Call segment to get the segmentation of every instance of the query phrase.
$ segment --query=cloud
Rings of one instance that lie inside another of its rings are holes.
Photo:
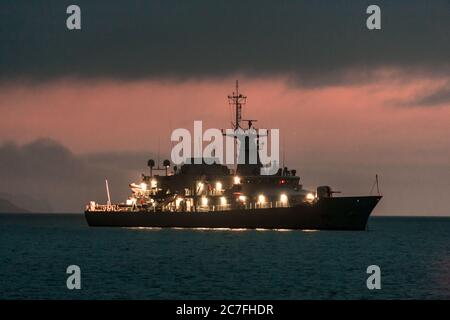
[[[377,1],[382,11],[382,30],[368,31],[365,25],[367,15],[365,11],[370,1],[331,2],[327,0],[313,1],[177,1],[105,1],[77,0],[82,12],[82,31],[68,31],[65,26],[66,8],[72,1],[10,1],[0,3],[0,37],[2,48],[0,55],[1,80],[6,81],[29,81],[37,83],[60,77],[70,77],[86,79],[103,78],[124,80],[148,78],[185,80],[192,78],[218,78],[238,74],[254,77],[289,76],[293,85],[318,86],[376,81],[378,69],[398,69],[407,74],[423,74],[429,76],[448,76],[450,69],[449,55],[450,5],[446,0],[435,0],[432,4],[425,1]]]
[[[13,143],[7,143],[0,146],[0,195],[13,200],[15,204],[19,206],[27,204],[23,207],[34,209],[34,211],[49,210],[56,212],[82,212],[86,203],[90,200],[102,202],[106,199],[104,180],[107,176],[110,183],[112,198],[116,201],[125,199],[128,193],[128,183],[139,178],[141,170],[125,166],[125,162],[134,163],[140,154],[134,153],[112,154],[108,156],[102,154],[95,156],[79,156],[72,153],[65,147],[56,141],[49,139],[38,139],[30,143],[20,146]],[[145,169],[145,155],[141,153],[142,161],[141,169]],[[106,160],[110,165],[105,165]],[[129,162],[123,159],[128,158]]]
[[[441,88],[429,94],[424,95],[419,98],[416,103],[417,105],[426,106],[427,106],[450,105],[450,82],[448,85]]]
[[[420,107],[424,108],[450,106],[450,80],[445,83],[440,85],[429,86],[425,89],[421,89],[419,93],[417,93],[411,98],[397,98],[388,100],[388,104],[393,106],[408,107]]]

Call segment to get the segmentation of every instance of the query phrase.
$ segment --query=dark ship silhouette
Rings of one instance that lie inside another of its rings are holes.
[[[233,170],[224,165],[202,159],[192,159],[178,168],[173,166],[173,172],[169,175],[170,161],[165,160],[162,165],[166,175],[153,175],[153,171],[160,170],[152,159],[147,162],[151,173],[143,176],[140,184],[130,183],[132,194],[125,203],[111,204],[107,180],[106,183],[108,198],[107,204],[102,205],[91,201],[86,207],[85,216],[89,226],[146,227],[252,229],[355,230],[365,230],[369,216],[381,198],[379,191],[377,195],[341,197],[334,197],[335,192],[328,186],[320,186],[313,192],[304,189],[296,172],[285,167],[277,170],[276,174],[264,175],[260,173],[262,165],[258,157],[256,163],[249,163],[249,141],[245,139],[245,160]],[[249,130],[255,120],[243,120],[241,116],[246,97],[240,93],[236,81],[236,91],[228,97],[235,110],[234,130],[240,129],[242,121],[247,121]]]

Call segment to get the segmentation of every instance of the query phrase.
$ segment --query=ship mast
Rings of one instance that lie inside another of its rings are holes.
[[[237,79],[236,82],[236,91],[231,94],[233,95],[228,95],[229,104],[235,108],[235,121],[233,125],[235,131],[242,127],[241,126],[240,124],[242,120],[242,106],[245,105],[247,97],[239,93],[239,83]]]
[[[246,96],[239,92],[239,83],[236,79],[236,84],[235,91],[230,95],[228,95],[229,104],[234,108],[235,113],[235,117],[234,124],[232,121],[232,125],[234,130],[234,145],[236,152],[238,147],[237,135],[240,134],[239,129],[244,130],[256,130],[251,125],[258,120],[252,119],[242,119],[242,106],[246,104],[247,95]],[[252,174],[262,166],[260,160],[258,150],[259,152],[259,139],[260,135],[257,133],[255,141],[250,141],[249,136],[245,136],[244,144],[245,154],[245,162],[242,164],[236,164],[236,172],[240,171],[244,174]],[[249,164],[249,155],[251,147],[250,145],[256,143],[257,159],[255,164]],[[242,128],[241,123],[242,121],[246,121],[249,124],[247,129]],[[235,152],[235,158],[237,155]]]

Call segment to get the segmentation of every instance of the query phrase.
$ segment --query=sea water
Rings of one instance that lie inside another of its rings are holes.
[[[98,228],[88,227],[83,215],[55,214],[1,214],[0,222],[0,299],[450,299],[450,218],[370,217],[368,231],[237,230],[122,228]],[[80,268],[81,289],[69,290],[66,283],[68,277],[67,268],[73,264]],[[367,286],[367,268],[372,265],[379,266],[381,289],[369,290]]]

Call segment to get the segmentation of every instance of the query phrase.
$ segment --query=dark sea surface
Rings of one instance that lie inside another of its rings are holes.
[[[369,219],[369,231],[264,231],[248,230],[240,231],[218,230],[89,228],[82,215],[4,214],[0,216],[0,299],[262,299],[450,299],[450,218],[418,218],[376,217]],[[77,264],[81,269],[81,290],[68,290],[66,286],[66,267]],[[378,265],[381,269],[381,290],[368,290],[366,284],[367,276],[366,270],[369,265]]]

